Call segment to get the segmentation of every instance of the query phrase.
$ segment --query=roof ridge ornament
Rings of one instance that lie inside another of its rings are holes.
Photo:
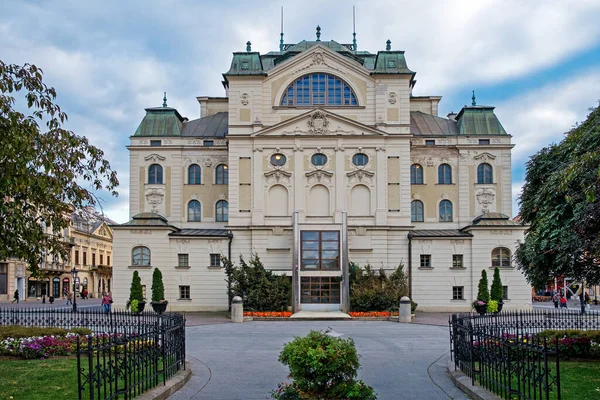
[[[319,25],[316,28],[316,39],[317,37],[316,41],[321,41],[320,39],[321,33],[321,29]]]
[[[473,89],[472,94],[473,92],[472,97],[472,106],[476,106],[476,99],[475,94]]]
[[[163,102],[162,107],[168,107],[167,104],[167,99],[166,92],[164,92]]]
[[[246,43],[246,52],[251,52],[251,43],[252,42],[248,41]]]
[[[386,42],[386,51],[391,51],[391,41],[389,38]]]

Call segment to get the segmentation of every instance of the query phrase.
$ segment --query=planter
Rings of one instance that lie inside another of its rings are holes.
[[[164,301],[166,302],[151,302],[152,307],[155,312],[159,314],[161,314],[165,312],[168,304],[168,302]]]
[[[486,313],[487,305],[488,304],[485,304],[481,305],[476,305],[475,307],[476,313],[477,311],[480,315],[484,315]]]
[[[144,310],[146,303],[145,301],[141,301],[139,302],[138,303],[138,313],[142,313]]]
[[[496,313],[498,313],[502,311],[503,305],[504,303],[500,301],[499,303],[498,301],[498,309]]]

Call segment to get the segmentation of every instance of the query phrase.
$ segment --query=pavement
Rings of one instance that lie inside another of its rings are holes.
[[[5,309],[73,309],[72,305],[67,305],[67,300],[60,298],[55,300],[51,305],[47,299],[45,305],[41,300],[29,299],[26,301],[21,301],[18,303],[4,302],[0,302],[0,308]],[[101,309],[101,299],[85,299],[83,300],[78,298],[76,302],[78,309]]]

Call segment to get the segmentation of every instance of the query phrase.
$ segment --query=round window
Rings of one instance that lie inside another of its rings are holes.
[[[363,166],[367,164],[368,162],[368,157],[367,155],[362,153],[357,153],[359,154],[355,154],[352,159],[352,163],[357,166]]]
[[[272,155],[270,160],[272,165],[275,166],[281,166],[285,165],[286,161],[286,159],[285,155],[277,153],[279,154],[276,154]]]
[[[311,159],[312,164],[316,166],[321,166],[325,165],[327,161],[327,157],[326,155],[321,153],[317,153],[312,156]]]

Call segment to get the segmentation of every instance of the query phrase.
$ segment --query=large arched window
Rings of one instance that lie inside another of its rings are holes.
[[[453,218],[452,213],[452,203],[448,200],[442,200],[439,205],[439,221],[442,222],[452,222]]]
[[[358,105],[356,96],[349,85],[341,79],[329,74],[319,73],[314,73],[299,78],[290,85],[284,93],[281,103],[282,106],[307,106],[320,105],[343,106],[354,106]]]
[[[421,165],[419,164],[412,164],[410,168],[410,174],[411,184],[423,184],[423,169]]]
[[[477,183],[480,184],[489,184],[493,183],[493,170],[491,165],[486,163],[483,163],[478,165],[477,170]]]
[[[188,203],[188,221],[195,222],[200,222],[201,220],[201,206],[200,202],[196,200],[193,200]]]
[[[215,183],[218,184],[228,184],[228,166],[224,164],[221,164],[216,167],[215,173],[216,171],[216,176]]]
[[[198,185],[201,184],[201,170],[200,166],[196,164],[193,164],[189,166],[188,171],[188,184],[194,184]]]
[[[228,202],[224,200],[219,200],[216,204],[216,221],[219,222],[227,222],[228,220]]]
[[[438,184],[452,184],[452,170],[450,165],[448,164],[441,164],[438,168]]]
[[[509,248],[503,247],[493,248],[491,255],[492,261],[492,267],[502,267],[507,268],[511,267],[511,252]]]
[[[411,202],[411,222],[422,222],[424,221],[423,208],[423,204],[420,200],[415,200]]]
[[[153,164],[149,166],[148,181],[149,184],[163,184],[163,170],[161,165],[157,164]]]
[[[139,246],[132,249],[132,266],[151,266],[150,249],[143,246]]]

